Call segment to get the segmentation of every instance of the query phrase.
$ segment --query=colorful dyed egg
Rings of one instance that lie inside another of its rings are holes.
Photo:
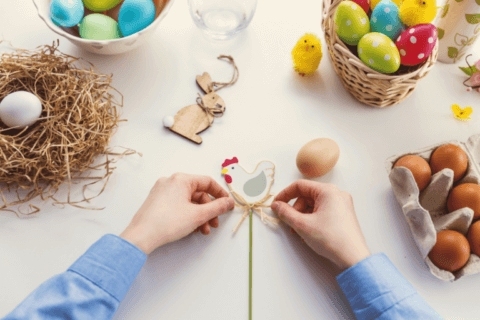
[[[51,19],[57,26],[66,27],[71,27],[76,25],[82,20],[84,13],[84,5],[81,0],[52,0],[50,4],[50,15]]]
[[[123,0],[83,0],[85,7],[95,12],[103,12],[112,8],[122,1]]]
[[[358,54],[361,60],[369,67],[381,73],[393,73],[397,71],[400,65],[400,55],[398,50],[393,41],[385,35],[381,33],[373,32],[363,36],[358,45]]]
[[[96,13],[86,16],[79,25],[79,32],[81,37],[85,39],[94,40],[107,40],[116,39],[121,37],[117,22],[111,18],[105,15]]]
[[[350,0],[352,1],[359,5],[365,12],[367,14],[368,14],[370,7],[370,0]]]
[[[123,35],[126,37],[142,30],[149,26],[154,20],[155,16],[155,6],[152,0],[125,0],[122,5],[118,16],[120,29]]]
[[[435,46],[437,39],[437,31],[435,26],[431,24],[419,24],[409,28],[400,35],[396,41],[396,45],[400,53],[401,59],[401,64],[407,66],[413,66],[418,64],[425,60],[429,57]]]
[[[371,0],[370,5],[370,7],[372,11],[373,13],[373,11],[378,4],[379,3],[383,0]],[[400,2],[401,4],[402,0],[391,0],[399,7],[400,7]]]
[[[375,8],[372,13],[370,21],[371,27],[372,32],[378,32],[384,34],[394,41],[400,34],[404,31],[403,26],[399,17],[399,9],[397,5],[393,2],[389,0],[382,0]]]
[[[357,45],[361,38],[370,31],[370,23],[367,15],[363,9],[357,4],[351,1],[342,1],[336,10],[335,17],[336,31],[340,39],[350,45]]]

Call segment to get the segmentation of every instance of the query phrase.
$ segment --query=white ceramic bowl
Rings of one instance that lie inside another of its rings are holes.
[[[150,37],[168,12],[174,0],[161,0],[159,3],[162,8],[157,8],[156,16],[155,19],[151,25],[141,31],[127,37],[110,40],[92,40],[82,39],[79,35],[77,26],[68,28],[59,27],[54,24],[50,18],[50,4],[51,0],[33,0],[38,12],[39,17],[43,20],[50,29],[56,33],[66,38],[74,44],[92,53],[107,55],[113,55],[123,53],[136,48],[145,43]]]

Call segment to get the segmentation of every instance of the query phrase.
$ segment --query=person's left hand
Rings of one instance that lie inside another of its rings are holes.
[[[234,201],[218,183],[210,177],[175,173],[171,177],[158,179],[147,198],[126,229],[120,236],[135,245],[147,254],[164,244],[178,240],[198,229],[204,234],[209,234],[210,226],[216,228],[218,224],[218,216],[234,208]],[[209,195],[215,197],[213,201]]]

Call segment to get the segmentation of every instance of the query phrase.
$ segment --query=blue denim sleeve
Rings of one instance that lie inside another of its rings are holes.
[[[90,247],[66,272],[55,276],[43,283],[36,289],[19,305],[10,313],[3,318],[3,320],[16,320],[91,319],[99,320],[111,319],[128,290],[131,284],[143,266],[147,258],[146,254],[132,244],[117,236],[109,234],[104,236]]]
[[[358,320],[376,319],[381,320],[412,319],[420,319],[424,320],[435,319],[443,319],[434,309],[429,306],[416,290],[404,277],[383,252],[368,257],[337,276],[337,281],[347,298],[357,319]]]

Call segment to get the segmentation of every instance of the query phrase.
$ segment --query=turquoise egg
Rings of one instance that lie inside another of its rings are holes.
[[[84,13],[84,5],[82,0],[52,0],[50,4],[50,17],[53,23],[58,26],[65,27],[71,27],[76,25],[82,20]]]
[[[119,21],[119,26],[122,34],[126,37],[142,30],[149,26],[154,20],[155,16],[155,6],[152,0],[125,0],[121,6],[118,17]]]
[[[115,20],[105,15],[96,13],[85,16],[79,25],[79,32],[81,37],[85,39],[94,40],[109,40],[114,39],[121,38],[121,34],[119,29],[118,24]]]
[[[383,0],[377,4],[372,13],[370,21],[371,27],[372,32],[378,32],[384,34],[394,41],[404,30],[403,26],[399,17],[399,9],[397,5],[393,2],[389,0]]]

